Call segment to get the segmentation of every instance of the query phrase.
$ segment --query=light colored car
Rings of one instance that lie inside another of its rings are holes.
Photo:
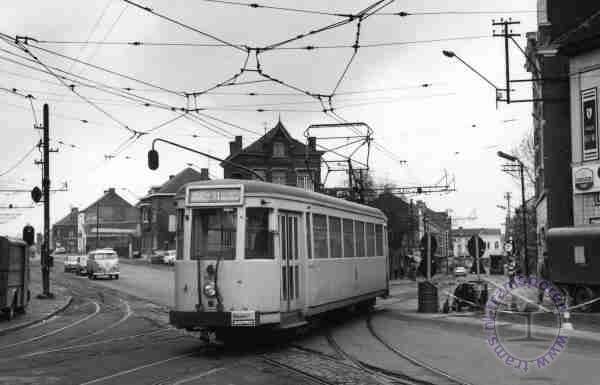
[[[54,251],[55,254],[62,254],[66,253],[66,249],[64,247],[58,246],[60,247],[56,247],[56,249]]]
[[[87,265],[87,274],[90,279],[95,279],[101,276],[107,277],[113,279],[118,279],[120,274],[119,267],[119,261],[117,253],[112,249],[100,249],[92,251],[88,254]]]
[[[79,264],[76,255],[67,255],[66,257],[65,255],[63,262],[64,268],[64,272],[77,272],[79,269]]]
[[[454,269],[454,276],[466,276],[467,274],[467,269],[463,266],[456,266]]]
[[[163,255],[163,263],[170,265],[174,265],[174,263],[176,259],[176,250],[167,250]]]
[[[79,255],[81,256],[77,256],[77,261],[78,267],[76,271],[76,274],[81,275],[87,275],[87,255]]]

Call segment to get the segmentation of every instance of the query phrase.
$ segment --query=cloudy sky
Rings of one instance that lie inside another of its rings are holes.
[[[336,118],[322,113],[323,106],[314,98],[296,91],[327,95],[336,90],[331,102],[337,115],[345,120],[366,122],[375,132],[370,164],[377,180],[402,186],[433,185],[446,173],[455,177],[457,192],[421,196],[435,210],[452,209],[455,216],[464,218],[476,210],[477,220],[456,223],[466,226],[499,227],[506,213],[497,208],[507,190],[520,197],[518,185],[500,169],[502,163],[495,154],[498,149],[510,151],[532,127],[530,103],[495,105],[494,89],[459,62],[442,56],[442,49],[452,50],[499,86],[504,82],[504,41],[492,36],[492,18],[510,17],[522,23],[512,27],[523,47],[525,33],[536,29],[535,0],[480,1],[398,0],[361,23],[358,50],[342,81],[338,81],[354,51],[357,21],[294,41],[258,55],[262,72],[294,88],[257,76],[254,50],[246,64],[247,71],[235,79],[238,84],[203,92],[239,73],[248,56],[241,47],[266,47],[345,19],[334,14],[353,14],[371,5],[373,1],[357,0],[298,1],[290,0],[263,0],[260,5],[313,10],[325,13],[300,13],[280,9],[254,8],[211,1],[143,0],[139,4],[155,11],[155,15],[121,0],[74,1],[64,0],[49,2],[23,0],[0,6],[1,34],[35,37],[28,48],[31,55],[8,41],[0,40],[0,189],[27,189],[40,184],[39,151],[34,148],[41,134],[33,125],[41,120],[42,104],[50,104],[52,146],[60,151],[52,155],[51,178],[55,189],[67,182],[69,191],[52,193],[51,221],[61,219],[72,206],[86,208],[108,187],[114,187],[131,202],[186,166],[209,167],[212,176],[223,176],[218,163],[160,144],[161,166],[156,172],[146,169],[146,155],[153,137],[167,138],[222,157],[228,155],[228,142],[235,135],[243,135],[246,146],[279,120],[301,141],[309,124],[334,123]],[[19,210],[0,209],[0,234],[16,235],[27,221],[41,231],[42,208],[38,207]],[[513,45],[511,49],[512,78],[527,78],[523,57]],[[28,194],[0,193],[0,205],[31,206]],[[515,85],[517,98],[530,98],[530,84]],[[201,108],[203,116],[172,111],[169,107]],[[340,130],[327,130],[316,135],[352,135]],[[327,184],[340,183],[340,176],[332,175]],[[133,132],[150,132],[132,141]],[[9,222],[7,213],[21,214]],[[412,14],[404,17],[392,14],[400,12]],[[65,86],[75,83],[74,93]],[[311,46],[316,49],[289,49]]]

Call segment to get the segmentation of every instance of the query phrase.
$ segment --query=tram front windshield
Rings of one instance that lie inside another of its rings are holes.
[[[233,208],[216,208],[214,209],[195,209],[192,213],[192,242],[191,259],[195,260],[202,259],[235,259],[237,216],[237,209]]]

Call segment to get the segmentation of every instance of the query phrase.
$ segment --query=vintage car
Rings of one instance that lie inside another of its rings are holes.
[[[77,272],[80,268],[80,266],[78,260],[78,256],[74,255],[67,255],[66,257],[65,255],[63,262],[64,268],[64,272]]]
[[[174,265],[176,258],[176,250],[167,250],[163,255],[163,263],[169,265]]]
[[[87,255],[79,255],[81,256],[77,256],[77,264],[78,264],[76,272],[77,275],[87,275],[87,259],[88,259]]]
[[[101,276],[110,278],[111,279],[118,279],[120,274],[119,267],[119,261],[117,253],[112,249],[99,249],[93,251],[88,254],[87,263],[87,274],[90,279],[96,279]]]

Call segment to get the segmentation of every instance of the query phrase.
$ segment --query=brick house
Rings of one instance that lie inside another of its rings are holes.
[[[170,175],[168,180],[160,186],[156,186],[151,188],[146,196],[140,199],[138,204],[139,212],[139,222],[141,225],[141,253],[146,256],[150,256],[153,250],[161,249],[168,250],[175,249],[175,234],[174,230],[175,212],[175,206],[174,197],[176,192],[184,185],[191,182],[209,179],[208,173],[208,169],[204,168],[199,172],[189,167],[184,169],[176,175]]]
[[[260,138],[247,147],[243,149],[241,136],[236,136],[234,141],[230,142],[230,154],[225,160],[237,163],[251,169],[260,175],[268,182],[300,187],[309,190],[319,190],[321,178],[321,158],[324,152],[316,150],[316,138],[310,137],[307,145],[291,137],[291,136],[280,120],[277,125]],[[224,162],[220,164],[224,170],[224,179],[257,179],[257,177],[244,170]]]
[[[77,245],[78,223],[78,209],[76,208],[71,208],[71,212],[53,225],[51,233],[52,238],[51,248],[55,249],[59,247],[64,247],[67,253],[76,253],[78,244]]]
[[[102,196],[83,211],[84,215],[83,227],[85,232],[85,237],[86,241],[83,247],[86,252],[98,248],[110,247],[116,250],[118,255],[122,257],[131,256],[131,251],[138,248],[137,230],[139,215],[139,210],[119,195],[114,188],[109,188]]]

